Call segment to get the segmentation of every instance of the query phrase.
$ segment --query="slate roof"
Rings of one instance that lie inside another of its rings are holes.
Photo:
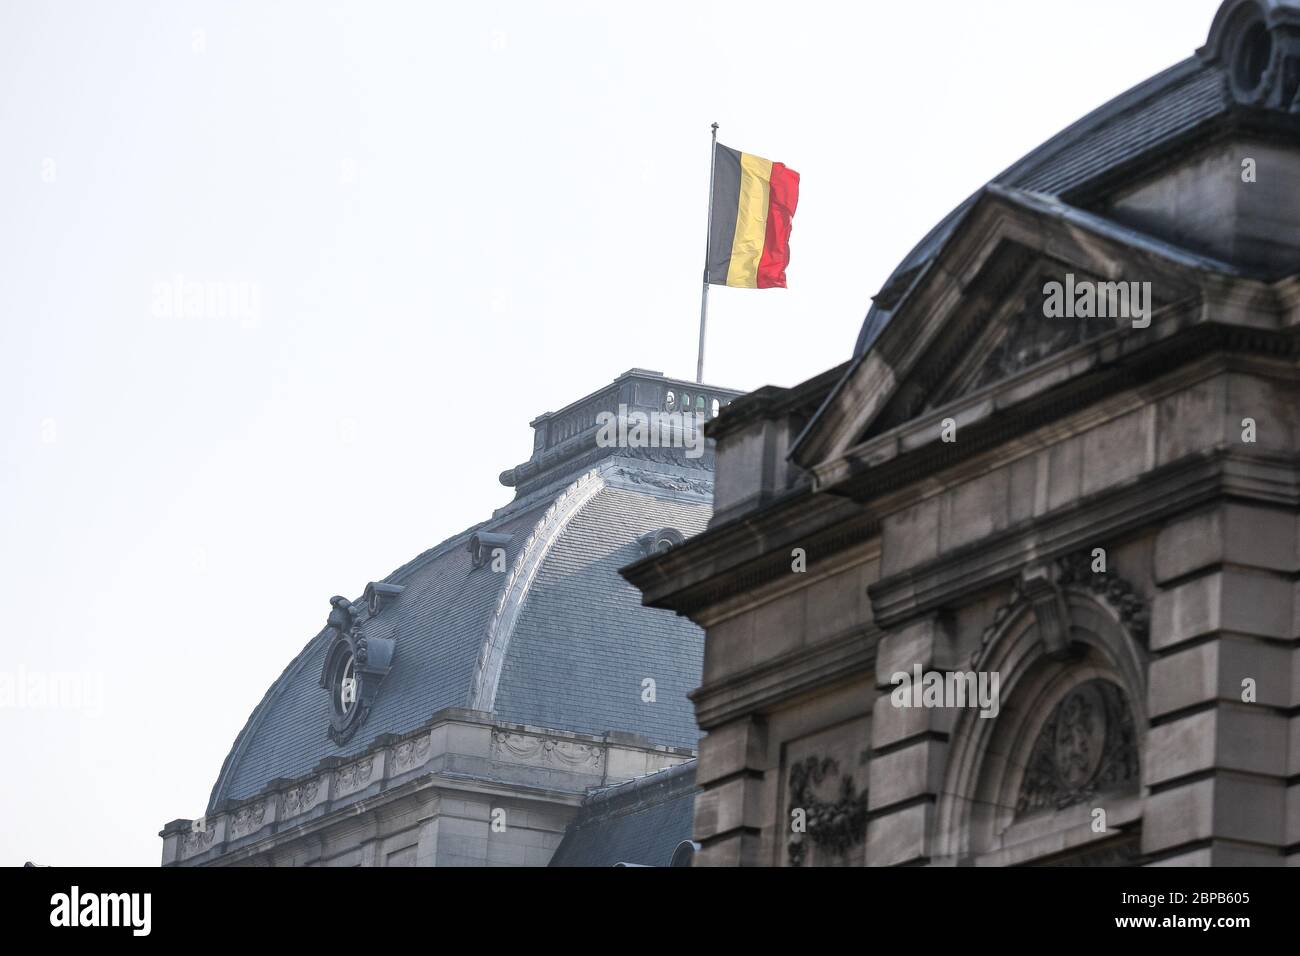
[[[618,576],[618,569],[644,557],[636,538],[659,527],[675,527],[689,537],[704,530],[711,512],[710,502],[677,500],[611,487],[597,494],[568,525],[561,547],[554,549],[535,580],[532,595],[516,627],[502,672],[495,713],[506,721],[594,734],[616,729],[640,734],[660,744],[694,748],[700,735],[686,694],[700,684],[703,634],[686,619],[643,607],[640,592]],[[655,703],[642,701],[642,680],[654,679]]]
[[[619,862],[648,866],[669,866],[675,850],[682,842],[691,839],[695,799],[700,790],[696,785],[696,761],[690,760],[677,766],[597,791],[588,796],[568,828],[549,865],[553,867],[612,866]]]
[[[1155,151],[1168,148],[1206,125],[1222,118],[1235,107],[1227,87],[1222,66],[1197,54],[1133,87],[1054,136],[993,179],[992,183],[1065,199],[1107,175]],[[892,316],[893,310],[980,195],[978,190],[937,224],[903,259],[876,297],[861,328],[854,350],[855,358],[865,353]]]
[[[330,697],[318,682],[335,631],[322,627],[267,692],[231,749],[209,799],[209,813],[223,801],[252,797],[275,779],[304,775],[326,757],[345,757],[366,750],[381,734],[401,734],[416,728],[447,706],[489,710],[508,722],[597,735],[612,731],[638,735],[657,745],[694,748],[699,738],[688,694],[699,683],[704,635],[692,622],[671,612],[643,607],[639,594],[616,570],[643,557],[640,535],[670,527],[689,537],[704,530],[712,511],[712,454],[693,460],[679,449],[639,453],[625,449],[597,450],[589,434],[557,439],[539,442],[533,460],[547,461],[557,442],[564,455],[558,464],[545,465],[513,502],[490,519],[439,544],[382,579],[405,589],[362,627],[367,637],[392,637],[396,642],[392,668],[382,682],[365,723],[342,747],[329,739]],[[467,547],[473,533],[509,533],[504,574],[474,565]],[[616,381],[611,401],[632,390],[653,402],[675,383],[635,370]],[[482,675],[493,630],[508,630],[490,706],[484,703]],[[509,629],[502,622],[503,593],[520,595]],[[534,568],[515,574],[525,550],[538,557]],[[654,702],[642,699],[645,678],[654,680]],[[708,389],[727,401],[738,392]],[[329,609],[322,590],[322,619]],[[546,429],[547,415],[533,424]]]

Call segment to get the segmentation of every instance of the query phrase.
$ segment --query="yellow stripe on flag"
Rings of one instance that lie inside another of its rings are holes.
[[[740,194],[732,249],[726,284],[731,287],[756,288],[758,267],[765,243],[772,161],[742,152]]]

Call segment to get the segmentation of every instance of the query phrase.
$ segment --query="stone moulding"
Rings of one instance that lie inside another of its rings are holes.
[[[270,844],[299,839],[307,828],[325,826],[356,808],[403,794],[413,786],[419,787],[433,760],[446,756],[462,761],[461,768],[449,775],[462,786],[467,779],[463,761],[482,761],[482,766],[494,768],[483,780],[495,780],[498,773],[545,769],[550,786],[579,798],[595,780],[604,780],[612,767],[620,780],[628,774],[627,767],[670,765],[695,756],[694,751],[663,746],[619,734],[593,736],[494,721],[489,714],[450,707],[434,715],[422,728],[400,737],[382,734],[368,750],[343,762],[329,757],[308,776],[273,781],[261,792],[239,803],[223,804],[220,810],[198,822],[176,820],[163,829],[165,865],[225,862],[257,856]]]
[[[495,700],[502,667],[512,634],[533,582],[551,548],[572,518],[606,486],[600,470],[594,470],[584,475],[568,487],[542,516],[516,558],[490,621],[477,665],[470,705],[471,709],[489,712],[495,709]]]
[[[1041,593],[1046,580],[1059,589],[1067,609],[1069,647],[1049,641],[1032,601],[1018,586],[987,629],[971,660],[971,669],[999,673],[1003,712],[997,720],[983,720],[971,709],[958,713],[949,735],[949,756],[936,809],[932,859],[955,861],[977,858],[1024,842],[1025,834],[1011,831],[1019,815],[1075,804],[1092,792],[1118,792],[1141,779],[1127,753],[1140,750],[1146,720],[1147,651],[1102,589],[1097,593],[1062,570],[1080,566],[1075,554],[1035,567],[1031,580]],[[1117,687],[1127,715],[1106,694],[1073,691],[1092,679]],[[1049,835],[1036,823],[1029,826],[1044,840]],[[1105,746],[1111,757],[1092,763]],[[1057,705],[1068,699],[1054,720],[1050,719]],[[1108,708],[1104,718],[1098,700]],[[977,804],[989,810],[976,814]],[[1071,582],[1062,587],[1061,575]]]

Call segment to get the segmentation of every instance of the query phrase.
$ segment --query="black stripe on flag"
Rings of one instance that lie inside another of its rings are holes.
[[[711,226],[709,240],[708,279],[711,284],[726,285],[737,220],[741,181],[741,152],[717,143],[715,153]]]

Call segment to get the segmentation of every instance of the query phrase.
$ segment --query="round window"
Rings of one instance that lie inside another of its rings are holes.
[[[1263,20],[1257,20],[1243,30],[1237,43],[1234,59],[1233,76],[1238,89],[1247,93],[1257,89],[1262,81],[1272,56],[1273,39]]]
[[[337,675],[334,688],[335,705],[339,714],[346,715],[350,713],[356,704],[357,696],[357,682],[354,657],[351,653],[347,653],[340,661],[336,671]]]

